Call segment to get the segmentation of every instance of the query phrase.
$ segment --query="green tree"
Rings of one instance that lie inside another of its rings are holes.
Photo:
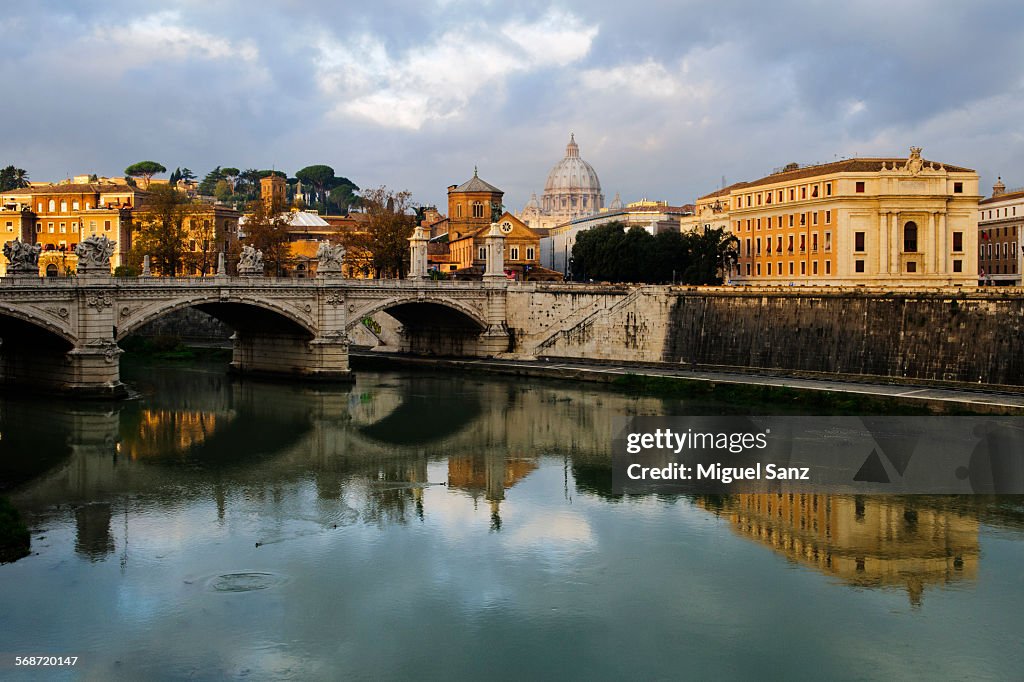
[[[326,213],[326,191],[334,186],[336,180],[334,168],[326,165],[312,165],[299,170],[294,174],[302,183],[313,187],[323,206],[323,209]]]
[[[683,235],[687,251],[687,261],[682,280],[687,284],[706,285],[722,285],[724,273],[737,261],[739,240],[722,228],[709,228],[702,232],[694,231]]]
[[[220,166],[217,166],[207,174],[198,186],[198,194],[205,196],[213,196],[217,183],[225,179],[224,173],[222,171]]]
[[[186,167],[181,169],[180,174],[180,179],[188,181],[194,180],[197,176],[190,169]]]
[[[224,179],[217,182],[213,194],[219,200],[225,202],[229,201],[233,194],[233,190],[229,180],[228,179]]]
[[[230,184],[231,192],[234,193],[236,183],[240,173],[239,169],[231,167],[223,167],[221,170],[225,180]]]
[[[28,184],[28,174],[24,169],[18,168],[13,165],[9,165],[0,170],[0,191],[4,191],[26,187]]]
[[[157,162],[153,161],[141,161],[127,167],[124,172],[127,177],[136,178],[142,178],[144,181],[144,189],[148,189],[151,178],[155,175],[163,173],[167,170],[164,166]]]
[[[132,246],[129,257],[131,265],[140,270],[143,256],[149,255],[152,269],[155,275],[174,276],[181,273],[183,269],[189,220],[196,213],[188,197],[169,186],[159,185],[151,190],[145,204],[136,211]]]

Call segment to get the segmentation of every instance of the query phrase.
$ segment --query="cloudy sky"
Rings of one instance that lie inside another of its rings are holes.
[[[76,173],[120,174],[133,161],[151,159],[204,174],[216,165],[294,170],[324,162],[362,187],[382,185],[411,191],[419,204],[444,203],[446,185],[466,180],[478,164],[481,177],[504,189],[513,210],[542,188],[550,167],[561,157],[571,130],[600,177],[607,200],[649,197],[682,204],[727,182],[757,178],[788,162],[815,163],[856,155],[906,155],[910,145],[924,146],[924,157],[978,169],[986,194],[999,174],[1010,187],[1024,185],[1024,5],[1017,1],[898,0],[771,2],[599,0],[561,2],[432,0],[350,3],[312,0],[151,2],[52,0],[10,5],[0,23],[5,78],[0,163],[26,168],[32,180],[57,180]]]

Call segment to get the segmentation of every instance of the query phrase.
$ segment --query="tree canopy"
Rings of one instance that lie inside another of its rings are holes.
[[[18,168],[13,165],[9,165],[0,170],[0,191],[4,191],[21,188],[28,186],[28,174],[24,169]]]
[[[273,276],[281,276],[285,274],[286,267],[291,259],[289,240],[289,217],[283,205],[277,204],[269,206],[259,198],[248,203],[244,228],[245,242],[262,252],[266,274]],[[232,254],[235,260],[236,255]]]
[[[159,163],[154,161],[140,161],[127,167],[124,172],[127,177],[138,178],[142,178],[145,182],[147,190],[151,179],[154,175],[164,173],[167,169]]]
[[[735,261],[736,239],[720,228],[709,229],[703,232],[666,232],[653,235],[638,226],[627,231],[622,223],[614,222],[600,226],[579,234],[573,248],[570,266],[572,278],[578,281],[594,280],[617,282],[654,283],[680,283],[700,285],[722,284],[722,270]]]

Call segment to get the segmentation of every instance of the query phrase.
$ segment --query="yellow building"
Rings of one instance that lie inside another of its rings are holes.
[[[111,261],[112,270],[127,263],[127,256],[132,244],[132,232],[146,208],[148,193],[121,182],[115,182],[103,177],[90,183],[89,176],[77,176],[71,180],[54,184],[34,183],[28,187],[0,193],[0,232],[4,243],[19,237],[24,242],[41,244],[43,248],[39,261],[41,276],[62,276],[75,273],[77,269],[77,257],[73,251],[81,240],[94,235],[103,235],[118,243]],[[228,207],[216,205],[197,205],[195,213],[188,219],[189,237],[185,245],[191,269],[198,273],[203,263],[207,263],[207,272],[212,272],[216,265],[216,252],[229,249],[231,242],[237,238],[238,213]],[[0,271],[5,274],[7,264],[4,258]]]
[[[804,168],[791,164],[780,171],[754,181],[736,184],[697,200],[697,213],[718,221],[727,213],[732,234],[739,239],[740,251],[735,283],[765,285],[793,284],[902,286],[974,286],[977,282],[977,244],[978,176],[973,170],[923,159],[915,146],[908,158],[857,158]]]
[[[449,214],[447,219],[448,235],[448,255],[434,252],[432,262],[448,269],[457,278],[481,278],[486,268],[486,236],[492,222],[498,222],[504,235],[504,269],[507,277],[522,280],[561,279],[561,273],[553,273],[539,266],[540,236],[515,216],[502,209],[503,191],[479,178],[475,169],[473,178],[459,186],[452,185],[448,189]]]

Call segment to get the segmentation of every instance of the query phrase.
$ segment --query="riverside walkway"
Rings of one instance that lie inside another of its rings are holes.
[[[987,389],[982,384],[976,388],[931,386],[873,382],[867,376],[863,382],[819,377],[803,377],[781,374],[696,370],[666,366],[613,364],[603,364],[549,359],[532,361],[489,359],[428,358],[351,349],[349,355],[360,360],[374,360],[410,366],[461,368],[508,375],[555,378],[610,383],[626,376],[649,377],[664,377],[716,385],[726,384],[775,387],[803,391],[827,392],[893,400],[903,404],[918,405],[938,411],[966,411],[999,414],[1024,414],[1024,394]]]

